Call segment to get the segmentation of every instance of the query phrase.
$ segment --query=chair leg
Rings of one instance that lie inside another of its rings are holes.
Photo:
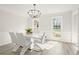
[[[17,51],[20,46],[19,45],[15,45],[12,51],[15,52]]]
[[[32,50],[30,51],[31,53],[34,49],[34,43],[33,41],[30,48]]]
[[[24,55],[24,54],[27,50],[29,48],[23,47],[20,53],[20,55]]]

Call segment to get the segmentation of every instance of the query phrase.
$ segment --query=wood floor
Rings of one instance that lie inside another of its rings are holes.
[[[66,43],[56,42],[57,44],[53,46],[50,50],[38,51],[33,51],[31,52],[28,48],[28,51],[26,51],[25,55],[42,55],[40,54],[45,55],[76,55],[74,54],[78,55],[79,53],[79,52],[77,52],[75,48],[76,48],[73,44],[69,43]],[[19,55],[20,50],[21,52],[21,47],[18,49],[16,53],[12,52],[13,46],[12,48],[12,44],[8,44],[0,47],[0,55]]]

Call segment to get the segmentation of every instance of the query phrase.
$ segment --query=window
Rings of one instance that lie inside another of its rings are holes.
[[[60,38],[61,36],[61,26],[62,16],[55,16],[54,18],[53,16],[52,23],[53,27],[52,25],[53,34],[53,37]]]

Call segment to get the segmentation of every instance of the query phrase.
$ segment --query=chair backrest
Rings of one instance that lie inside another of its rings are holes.
[[[18,40],[14,32],[9,32],[9,34],[12,40],[12,43],[18,43]]]
[[[45,32],[44,32],[41,39],[41,43],[43,44],[45,42],[46,34]]]
[[[22,34],[23,33],[16,33],[17,38],[22,42],[25,42],[25,40]]]
[[[21,44],[27,44],[28,40],[30,43],[30,39],[26,40],[28,39],[21,33],[16,33],[17,38],[19,39]]]

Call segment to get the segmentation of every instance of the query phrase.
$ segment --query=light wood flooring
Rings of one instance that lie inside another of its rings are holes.
[[[57,42],[57,44],[53,46],[50,50],[38,51],[32,51],[32,52],[28,49],[25,54],[26,55],[76,55],[74,54],[78,55],[79,53],[79,52],[75,50],[76,45],[75,47],[73,44],[69,43],[65,43]],[[18,52],[12,52],[13,46],[12,48],[12,44],[7,44],[3,46],[0,46],[0,55],[19,55],[20,50],[21,52],[21,47],[16,51]]]

